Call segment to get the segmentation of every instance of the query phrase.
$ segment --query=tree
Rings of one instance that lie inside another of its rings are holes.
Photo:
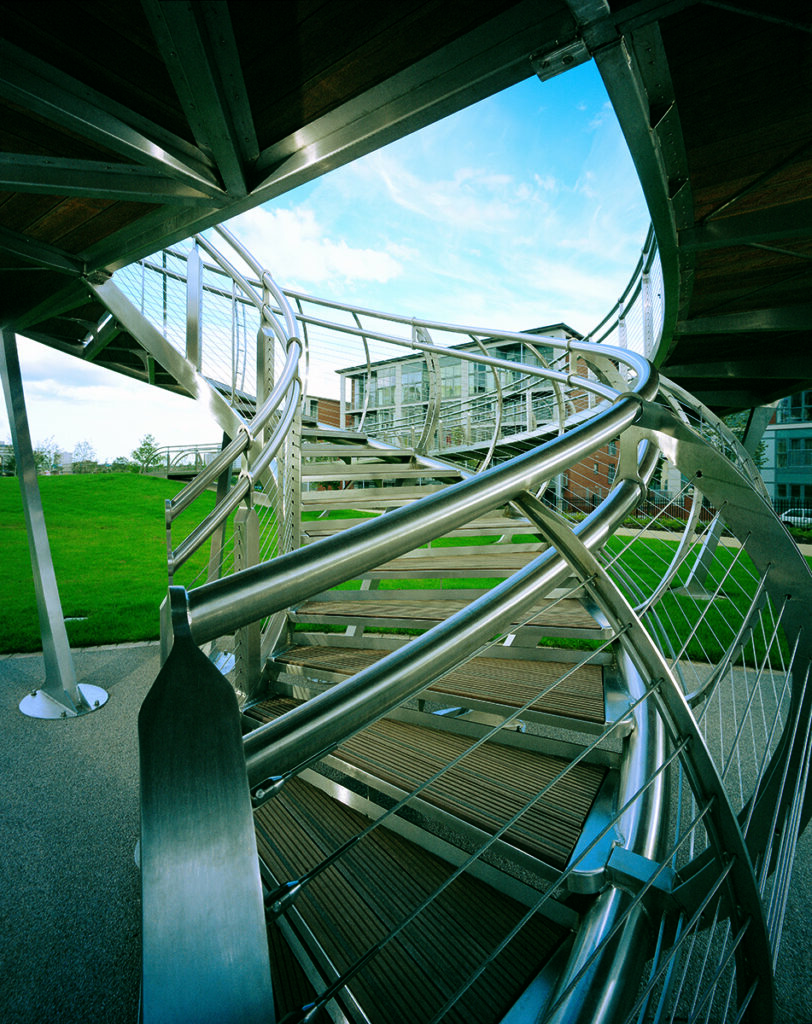
[[[0,475],[5,476],[12,476],[16,475],[16,459],[13,447],[10,441],[0,446]]]
[[[741,412],[727,415],[724,419],[725,423],[738,439],[741,443],[743,441],[750,414],[748,410]],[[765,467],[766,461],[766,444],[762,438],[751,454],[757,469],[761,470]]]
[[[156,438],[150,433],[143,436],[138,447],[131,452],[131,456],[134,462],[138,464],[141,468],[141,472],[146,472],[160,461],[160,455]]]
[[[96,453],[92,445],[88,441],[84,440],[77,443],[73,452],[73,469],[74,473],[89,472],[95,464]]]
[[[131,463],[126,457],[120,456],[112,460],[111,469],[114,472],[128,472],[131,468]]]
[[[61,454],[54,438],[51,436],[44,441],[38,443],[33,451],[34,460],[38,473],[49,472],[55,469],[58,469],[61,463]]]

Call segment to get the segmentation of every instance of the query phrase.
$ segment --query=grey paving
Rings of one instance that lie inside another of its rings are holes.
[[[0,776],[3,788],[0,846],[0,1018],[2,1024],[136,1022],[138,1014],[140,910],[138,873],[132,858],[138,833],[137,711],[158,670],[158,647],[151,644],[74,651],[78,679],[104,687],[111,695],[106,706],[94,714],[68,721],[38,721],[25,718],[18,710],[19,699],[42,683],[42,658],[37,655],[0,657]],[[776,998],[777,1024],[812,1024],[812,831],[801,838],[788,904],[780,954]]]
[[[36,655],[0,659],[0,776],[3,785],[0,867],[0,1021],[9,1024],[137,1022],[140,967],[140,889],[133,855],[139,827],[136,725],[138,709],[158,670],[158,647],[153,645],[74,652],[78,680],[102,686],[111,694],[106,706],[92,714],[63,722],[28,719],[17,710],[20,698],[43,683],[42,658]]]

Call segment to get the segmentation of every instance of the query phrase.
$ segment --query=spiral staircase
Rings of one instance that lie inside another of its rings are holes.
[[[552,355],[506,361],[489,343],[515,339],[538,356],[540,337],[409,320],[283,292],[234,237],[223,229],[91,284],[100,332],[112,321],[187,392],[207,399],[223,432],[222,450],[166,507],[169,595],[162,611],[163,667],[140,712],[144,1021],[551,1021],[771,1020],[773,977],[795,847],[810,812],[805,796],[810,754],[809,642],[804,626],[812,591],[807,565],[772,509],[748,451],[708,409],[658,373],[644,356],[658,341],[642,278],[659,272],[652,238],[623,302],[586,340],[543,338]],[[549,417],[517,439],[496,415],[488,443],[449,452],[427,404],[417,444],[413,422],[389,423],[374,436],[357,423],[336,429],[302,416],[309,366],[330,364],[333,339],[353,340],[371,376],[377,359],[401,352],[480,365],[494,385],[454,411],[460,422],[504,401],[504,379],[549,395]],[[578,497],[600,473],[612,482],[607,494],[586,514]],[[189,555],[205,544],[210,552],[202,576],[187,576]],[[683,480],[679,491],[653,504],[669,469]],[[205,504],[191,530],[188,514]]]

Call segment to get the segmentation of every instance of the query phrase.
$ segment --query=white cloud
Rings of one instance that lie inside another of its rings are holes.
[[[273,209],[265,207],[250,211],[235,219],[230,225],[251,252],[267,266],[278,281],[289,287],[309,287],[326,283],[370,281],[387,282],[398,276],[402,269],[397,259],[387,251],[352,246],[344,239],[333,240],[325,231],[311,206]]]
[[[198,403],[53,350],[23,337],[18,337],[18,348],[30,434],[34,445],[52,436],[62,450],[72,451],[79,441],[90,441],[100,461],[108,461],[120,455],[128,457],[146,432],[154,433],[161,444],[209,443],[218,442],[222,436],[220,428]],[[10,438],[10,431],[4,407],[0,407],[0,439]]]

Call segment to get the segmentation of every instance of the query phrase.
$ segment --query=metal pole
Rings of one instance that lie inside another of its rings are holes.
[[[256,620],[235,630],[235,682],[237,690],[244,700],[255,696],[260,679],[261,669],[260,655],[261,651],[261,622]],[[234,528],[235,541],[234,550],[234,571],[238,572],[257,564],[259,560],[259,524],[257,514],[254,508],[240,508],[235,515]]]
[[[28,537],[45,666],[45,685],[27,696],[20,702],[20,710],[30,718],[66,718],[89,712],[104,704],[109,696],[103,689],[87,684],[78,685],[71,655],[44,518],[26,410],[15,333],[2,331],[2,346],[0,350],[0,369],[15,455]]]
[[[705,587],[709,571],[714,559],[717,546],[724,530],[724,523],[721,516],[717,516],[705,536],[696,560],[683,587],[676,590],[677,593],[684,593],[698,599],[710,598],[713,594]],[[751,409],[742,441],[743,446],[751,456],[755,453],[765,430],[774,412],[774,406],[764,406]],[[694,501],[701,500],[701,494],[695,493]]]
[[[186,358],[195,368],[200,373],[202,368],[202,262],[198,248],[196,245],[189,255],[187,262],[187,308],[186,331]]]

